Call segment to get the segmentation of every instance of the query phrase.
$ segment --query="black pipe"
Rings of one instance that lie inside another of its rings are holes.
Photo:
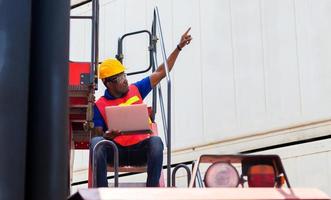
[[[123,61],[123,51],[122,40],[120,37],[118,40],[118,45],[117,54],[115,55],[116,59],[122,63]]]
[[[68,177],[69,173],[68,160],[69,156],[68,133],[68,94],[67,90],[68,84],[69,38],[70,1],[64,0],[34,0],[32,3],[31,54],[30,69],[28,127],[27,161],[26,174],[26,199],[41,200],[41,199],[56,200],[65,199],[68,195],[69,182]]]
[[[71,6],[70,9],[74,9],[87,4],[91,2],[93,0],[87,0],[82,2],[81,2],[77,4]]]
[[[31,1],[9,0],[11,1],[0,1],[0,92],[0,131],[1,135],[0,144],[0,199],[8,199],[23,200],[25,189],[25,168],[26,162],[25,158],[26,154],[27,128],[28,98],[29,72],[30,31],[31,15]]]
[[[92,21],[93,17],[91,16],[70,16],[70,19],[91,19]]]

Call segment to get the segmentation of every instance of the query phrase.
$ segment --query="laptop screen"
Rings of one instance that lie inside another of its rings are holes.
[[[133,104],[135,105],[121,106],[109,106],[105,108],[106,112],[108,130],[118,130],[123,133],[142,132],[150,132],[149,118],[148,114],[147,105],[145,104]]]

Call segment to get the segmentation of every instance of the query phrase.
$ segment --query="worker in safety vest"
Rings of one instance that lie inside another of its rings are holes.
[[[104,95],[97,100],[94,107],[94,117],[93,119],[97,136],[91,139],[90,154],[91,155],[92,150],[97,143],[102,140],[107,139],[114,141],[118,148],[120,165],[138,165],[147,162],[147,187],[157,187],[159,182],[162,167],[163,157],[163,144],[161,140],[158,136],[150,136],[149,134],[125,135],[121,135],[118,130],[108,130],[106,123],[105,107],[110,106],[138,104],[143,103],[143,100],[148,94],[165,76],[165,70],[163,64],[158,67],[156,71],[149,76],[133,84],[129,85],[125,73],[125,67],[118,61],[114,59],[107,59],[99,65],[99,77],[106,87]],[[96,152],[97,168],[97,187],[108,187],[107,176],[107,163],[113,163],[113,151],[111,147],[102,147],[100,151]],[[169,71],[171,70],[180,52],[193,38],[189,35],[190,27],[182,36],[180,42],[175,49],[170,55],[167,60]]]

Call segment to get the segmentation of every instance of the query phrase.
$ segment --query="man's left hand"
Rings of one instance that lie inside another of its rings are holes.
[[[192,39],[191,34],[190,36],[189,31],[191,30],[191,26],[181,37],[180,43],[178,45],[181,49],[187,45],[190,44],[190,43]]]

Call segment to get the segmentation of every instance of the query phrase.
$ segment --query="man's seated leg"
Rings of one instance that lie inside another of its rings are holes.
[[[163,160],[163,149],[164,149],[162,141],[160,137],[156,136],[152,136],[152,137],[148,139],[149,146],[147,156],[148,161],[147,163],[148,167],[147,172],[148,174],[146,186],[149,187],[156,187],[159,185],[159,181],[161,173]]]
[[[132,165],[141,165],[147,162],[147,181],[146,186],[149,187],[156,187],[159,185],[159,181],[162,168],[163,158],[163,144],[161,138],[157,136],[153,136],[135,145],[128,147],[128,153],[129,164]]]

